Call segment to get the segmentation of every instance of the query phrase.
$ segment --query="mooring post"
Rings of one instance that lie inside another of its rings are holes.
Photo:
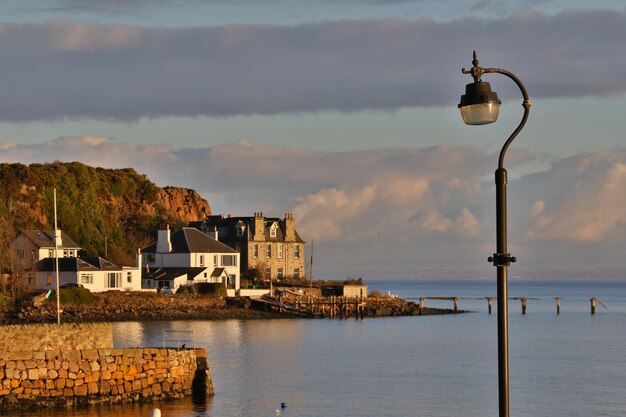
[[[560,313],[560,297],[555,297],[556,303],[556,312],[558,316]]]
[[[525,297],[521,297],[522,314],[525,315],[526,313],[527,302],[527,298]]]
[[[424,296],[420,297],[419,308],[420,312],[422,312],[424,308],[424,297],[422,297]]]
[[[492,305],[493,297],[486,297],[488,304],[488,314],[492,314]]]
[[[591,314],[593,315],[595,314],[596,306],[596,298],[594,297],[590,299],[591,305]]]
[[[458,297],[453,297],[454,311],[456,314],[458,311],[458,299],[459,301]]]

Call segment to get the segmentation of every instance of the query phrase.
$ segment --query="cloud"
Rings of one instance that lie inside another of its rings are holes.
[[[131,121],[166,116],[224,116],[332,111],[393,110],[406,107],[454,105],[469,77],[460,74],[461,67],[470,65],[472,49],[478,49],[482,65],[506,67],[522,78],[533,98],[619,95],[626,91],[626,77],[622,71],[626,61],[626,12],[568,10],[553,16],[527,11],[499,19],[464,18],[445,23],[424,19],[413,21],[394,19],[357,21],[343,20],[291,26],[265,25],[237,25],[183,28],[139,27],[58,21],[41,24],[0,24],[0,53],[3,58],[2,79],[11,81],[3,84],[0,96],[0,119],[7,121],[57,120],[65,118],[88,118]],[[502,97],[517,93],[505,86]],[[81,2],[70,2],[66,6],[79,6]],[[110,7],[127,2],[113,1]]]
[[[528,202],[525,236],[529,241],[554,241],[596,244],[608,244],[623,241],[626,236],[626,196],[622,191],[626,178],[626,151],[618,150],[612,153],[596,153],[582,154],[556,162],[550,170],[521,180],[525,195],[533,197]]]

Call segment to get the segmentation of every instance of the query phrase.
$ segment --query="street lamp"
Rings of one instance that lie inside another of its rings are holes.
[[[507,246],[507,219],[506,196],[507,173],[503,165],[505,153],[509,146],[525,125],[530,111],[531,103],[524,85],[515,75],[506,70],[498,68],[480,68],[475,50],[472,63],[473,67],[469,70],[462,69],[462,74],[470,74],[475,82],[466,85],[466,94],[461,97],[459,107],[464,123],[471,125],[481,125],[496,122],[501,102],[498,98],[496,93],[492,92],[489,83],[481,81],[482,75],[488,73],[497,73],[505,75],[514,81],[522,92],[524,113],[520,123],[502,147],[499,157],[498,168],[495,172],[496,194],[496,252],[488,259],[497,269],[498,341],[498,377],[499,399],[499,417],[509,417],[509,382],[508,351],[508,299],[507,276],[508,266],[517,259],[508,253]]]

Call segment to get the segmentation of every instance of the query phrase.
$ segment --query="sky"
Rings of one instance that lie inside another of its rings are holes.
[[[626,9],[622,1],[494,0],[7,0],[0,3],[0,162],[76,161],[109,168],[133,167],[161,186],[171,185],[196,189],[211,205],[214,212],[248,216],[257,211],[276,218],[293,212],[297,229],[308,244],[315,242],[315,275],[321,278],[494,278],[496,270],[485,259],[495,251],[495,199],[493,176],[501,146],[522,118],[521,93],[509,78],[496,74],[484,75],[503,102],[498,122],[487,126],[464,126],[456,106],[471,78],[460,71],[470,67],[474,49],[483,67],[507,68],[523,80],[533,103],[528,123],[508,151],[504,162],[509,174],[509,250],[520,260],[510,268],[511,279],[623,278],[626,273],[626,194],[620,188],[626,178],[626,140],[622,122],[626,110]]]

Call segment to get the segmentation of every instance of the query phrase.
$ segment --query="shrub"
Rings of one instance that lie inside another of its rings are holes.
[[[59,295],[59,299],[61,304],[90,304],[95,302],[99,299],[88,290],[89,289],[74,287],[69,288],[64,288],[60,289]],[[53,290],[48,300],[50,302],[56,302],[56,294]]]
[[[193,286],[195,286],[198,294],[202,294],[220,297],[227,298],[227,292],[225,284],[221,283],[198,283]]]

